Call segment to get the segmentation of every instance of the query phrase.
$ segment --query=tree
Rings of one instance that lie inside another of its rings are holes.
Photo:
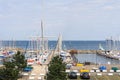
[[[4,66],[6,66],[2,69],[0,69],[0,80],[17,80],[18,78],[19,71],[13,62],[4,62]]]
[[[62,58],[61,58],[58,56],[57,56],[53,58],[49,65],[48,70],[49,71],[47,75],[47,80],[67,80],[66,77],[65,68],[66,64],[64,63],[63,62]]]
[[[13,61],[16,65],[18,67],[19,71],[22,71],[24,67],[25,68],[27,65],[27,61],[25,60],[25,56],[24,55],[19,52],[21,51],[18,51],[17,54],[16,53],[13,57]]]
[[[27,66],[27,61],[25,59],[24,55],[19,52],[21,51],[18,51],[17,54],[14,55],[12,59],[12,61],[6,61],[3,63],[4,67],[5,68],[0,69],[0,80],[17,80],[19,75],[19,74],[23,69],[24,68]]]

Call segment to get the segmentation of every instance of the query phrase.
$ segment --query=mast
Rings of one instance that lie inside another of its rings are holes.
[[[43,25],[43,21],[41,19],[41,35],[42,41],[41,45],[42,49],[42,53],[43,53],[44,47],[44,32]]]
[[[54,56],[59,55],[60,55],[60,53],[62,50],[62,35],[59,35],[57,43],[55,50]]]
[[[58,48],[59,54],[62,49],[62,35],[59,35],[59,37]]]

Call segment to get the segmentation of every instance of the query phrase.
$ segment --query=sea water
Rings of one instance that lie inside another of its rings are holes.
[[[120,60],[118,60],[107,58],[103,56],[96,54],[83,54],[79,53],[81,54],[76,54],[75,57],[79,60],[77,61],[81,63],[88,62],[89,62],[97,64],[109,64],[107,63],[114,64],[120,64]]]
[[[85,50],[98,50],[99,48],[99,44],[100,44],[104,47],[102,48],[106,48],[106,41],[73,41],[69,40],[67,41],[63,41],[62,44],[63,49],[69,50],[70,49]],[[2,41],[1,47],[13,47],[13,46],[18,48],[29,49],[30,47],[30,41]],[[58,41],[48,41],[48,45],[49,49],[55,49],[57,42]]]

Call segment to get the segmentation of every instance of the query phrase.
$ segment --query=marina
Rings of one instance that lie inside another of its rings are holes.
[[[2,0],[0,3],[0,27],[1,25],[0,34],[0,80],[120,80],[120,38],[119,34],[120,34],[119,28],[120,22],[119,24],[120,15],[119,17],[120,5],[119,7],[120,1],[118,0],[117,1],[111,0],[54,0]]]
[[[7,47],[6,49],[8,53],[12,53],[9,51],[21,50],[25,55],[27,62],[28,65],[32,65],[33,68],[34,69],[29,72],[24,72],[22,73],[23,77],[18,80],[32,80],[30,79],[37,80],[45,80],[45,77],[48,71],[48,65],[51,60],[53,56],[57,55],[61,55],[63,59],[63,61],[67,63],[68,64],[72,64],[74,63],[73,59],[74,60],[72,56],[74,55],[77,60],[77,64],[82,64],[81,66],[77,65],[71,65],[73,66],[69,69],[70,73],[72,71],[77,71],[78,74],[81,73],[81,70],[87,70],[91,75],[91,79],[96,80],[98,79],[94,79],[98,77],[99,77],[100,79],[99,74],[107,77],[109,78],[108,74],[109,75],[118,76],[119,78],[119,73],[120,65],[119,67],[120,61],[120,60],[113,59],[105,56],[106,55],[100,55],[103,51],[98,49],[96,50],[78,50],[74,49],[77,51],[77,54],[70,55],[69,52],[72,50],[67,50],[67,48],[62,48],[63,43],[61,38],[59,35],[58,41],[53,44],[56,44],[56,47],[52,48],[46,47],[45,45],[46,49],[44,48],[44,54],[42,54],[43,51],[40,49],[43,49],[36,44],[34,43],[38,43],[40,42],[31,41],[30,44],[31,42],[30,48],[25,50],[25,49],[18,48],[14,49],[16,48],[11,49],[13,48],[9,48]],[[107,72],[100,72],[99,69],[100,66],[105,66],[107,68]],[[118,68],[118,72],[110,72],[112,69],[112,67],[116,67]],[[89,62],[91,64],[87,64],[86,66],[85,62]],[[78,77],[79,80],[83,80],[81,79]],[[95,70],[99,71],[97,73]],[[120,80],[118,79],[120,78],[116,79],[116,80]],[[94,70],[94,71],[93,73],[92,70]],[[96,47],[98,47],[97,45]],[[3,53],[2,51],[1,53]],[[99,55],[98,53],[99,51]],[[66,70],[68,70],[67,68]]]
[[[73,49],[77,50],[78,54],[89,54],[87,55],[91,54],[95,54],[95,55],[97,54],[102,56],[106,58],[107,56],[107,58],[119,60],[120,59],[117,59],[114,57],[111,58],[109,55],[110,54],[106,55],[105,51],[101,50],[99,50],[99,44],[102,43],[102,45],[105,45],[105,41],[85,41],[87,42],[83,41],[62,41],[62,46],[64,51],[69,52],[70,52],[71,49]],[[13,43],[12,41],[3,41],[2,46],[3,48],[8,50],[8,52],[11,50],[13,50],[15,52],[18,50],[24,53],[27,53],[25,54],[26,56],[28,52],[29,54],[30,52],[29,57],[31,53],[32,56],[32,51],[33,50],[34,50],[33,54],[35,52],[36,56],[38,54],[41,54],[39,53],[43,51],[40,51],[40,46],[37,46],[36,43],[40,44],[40,42],[33,40],[29,41],[16,41],[15,40],[16,44],[14,42],[14,47],[15,47],[17,48],[12,48],[10,49],[9,47],[13,47],[13,45],[9,45]],[[46,45],[46,50],[49,49],[49,51],[54,51],[55,49],[55,45],[57,45],[57,41],[47,41],[48,45],[47,47]],[[87,49],[87,48],[89,46],[93,49]],[[74,48],[75,44],[77,48]],[[97,49],[95,49],[91,47],[95,47]],[[116,51],[116,52],[120,52],[118,51],[120,50]],[[33,55],[34,58],[35,56],[35,55]],[[106,47],[104,46],[103,46],[104,48]],[[83,47],[85,48],[80,48]],[[23,44],[20,44],[21,43]]]

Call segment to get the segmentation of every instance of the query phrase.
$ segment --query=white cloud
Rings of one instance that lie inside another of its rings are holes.
[[[112,1],[114,0],[91,0],[87,2],[89,2],[95,4],[104,4]]]
[[[0,18],[4,17],[2,16],[4,15],[0,14]]]
[[[103,9],[106,10],[113,10],[115,8],[112,6],[104,6]]]
[[[8,15],[4,14],[0,14],[0,19],[1,21],[6,19],[10,18],[10,14]]]

